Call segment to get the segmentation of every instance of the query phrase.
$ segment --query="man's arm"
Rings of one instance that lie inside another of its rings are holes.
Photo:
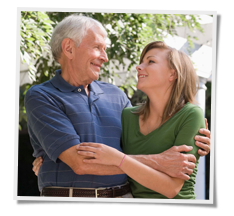
[[[65,163],[77,174],[82,175],[86,174],[99,175],[109,175],[124,174],[122,170],[115,166],[102,165],[96,164],[91,164],[83,163],[83,160],[85,157],[78,154],[77,151],[77,146],[74,146],[66,150],[59,155],[59,159]]]
[[[185,180],[189,180],[189,176],[193,171],[195,167],[196,158],[194,155],[190,154],[183,154],[180,152],[186,152],[191,151],[192,147],[190,146],[183,145],[179,146],[174,146],[167,150],[159,154],[147,155],[129,155],[133,158],[137,160],[154,169],[162,172],[167,174],[167,175]]]
[[[56,163],[58,158],[69,166],[75,173],[82,174],[109,175],[120,174],[124,173],[116,167],[104,166],[89,166],[83,163],[83,158],[77,154],[76,146],[80,143],[80,138],[73,126],[71,122],[65,114],[60,108],[53,100],[49,100],[46,96],[43,95],[43,92],[38,93],[38,92],[32,90],[27,92],[25,103],[26,108],[27,112],[28,122],[28,126],[33,134],[32,135],[40,145],[43,150],[48,156],[52,160]],[[42,158],[38,157],[33,163],[33,170],[37,175],[42,162]],[[35,154],[35,156],[40,156],[41,155]]]

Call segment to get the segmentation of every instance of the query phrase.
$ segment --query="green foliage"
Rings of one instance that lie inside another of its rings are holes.
[[[122,91],[123,89],[134,104],[138,103],[144,95],[136,91],[136,80],[130,69],[139,62],[140,54],[145,45],[151,41],[162,40],[167,34],[172,35],[176,35],[175,27],[185,26],[193,31],[195,29],[201,31],[202,30],[198,21],[199,17],[195,15],[165,14],[144,14],[122,13],[75,13],[91,17],[101,22],[108,32],[109,43],[106,51],[109,59],[109,62],[104,65],[99,78],[106,77],[113,81],[116,75],[115,71],[121,66],[128,71],[128,78],[123,82]],[[26,84],[20,88],[22,88],[20,98],[20,121],[26,121],[25,110],[23,103],[24,95],[28,88],[32,85],[38,84],[50,79],[54,75],[54,71],[60,67],[52,58],[49,47],[49,43],[53,29],[64,17],[74,13],[66,12],[51,12],[21,11],[21,36],[20,51],[22,60],[29,65],[29,75],[32,81],[32,84]],[[188,40],[192,48],[192,39],[188,34]],[[129,63],[126,64],[125,60],[127,59]]]
[[[36,69],[38,59],[39,59],[50,52],[48,44],[49,39],[50,40],[53,29],[52,24],[53,23],[45,12],[27,11],[25,12],[21,12],[21,26],[20,37],[21,35],[20,50],[21,58],[23,62],[28,64],[29,68],[29,74],[31,79],[35,81],[37,79],[36,75],[37,71],[37,67]]]

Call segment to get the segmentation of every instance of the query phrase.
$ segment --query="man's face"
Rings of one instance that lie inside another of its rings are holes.
[[[104,62],[108,62],[108,60],[106,52],[105,53],[106,48],[106,44],[104,38],[101,34],[100,29],[96,27],[93,28],[88,30],[86,35],[83,39],[79,46],[75,48],[75,56],[73,64],[77,77],[83,85],[85,85],[90,84],[93,80],[97,80],[99,76],[99,72],[101,67]]]

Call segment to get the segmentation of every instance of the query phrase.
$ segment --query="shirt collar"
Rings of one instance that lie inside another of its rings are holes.
[[[77,91],[78,88],[82,88],[83,90],[83,86],[80,86],[76,87],[71,85],[62,78],[61,73],[61,69],[55,71],[55,75],[50,81],[54,87],[61,91],[62,92],[68,92]],[[94,92],[95,95],[104,93],[98,84],[97,81],[93,81],[89,86],[90,86],[90,91]]]
[[[100,87],[97,81],[96,80],[94,81],[89,85],[90,87],[90,91],[94,92],[95,95],[102,94],[104,93],[102,89]]]

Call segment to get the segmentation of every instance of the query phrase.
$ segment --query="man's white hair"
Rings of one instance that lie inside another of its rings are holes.
[[[100,22],[96,20],[89,17],[78,15],[70,15],[62,20],[55,28],[52,35],[50,43],[51,49],[54,58],[57,63],[59,59],[62,51],[62,47],[61,45],[64,38],[69,38],[73,40],[76,44],[77,48],[79,46],[82,40],[87,33],[88,30],[93,27],[98,27],[100,30],[105,40],[107,37],[107,33],[105,29]]]

